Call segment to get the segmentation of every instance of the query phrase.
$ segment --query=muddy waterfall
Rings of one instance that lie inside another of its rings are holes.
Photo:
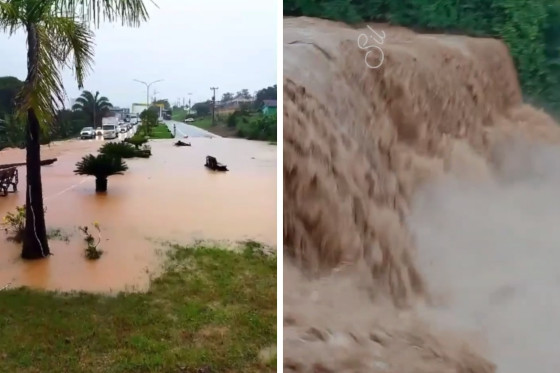
[[[498,40],[458,36],[421,34],[382,23],[356,28],[330,21],[302,17],[284,19],[284,282],[284,370],[296,372],[376,372],[459,373],[521,372],[539,365],[541,373],[559,371],[560,361],[549,349],[555,328],[521,326],[535,321],[544,295],[536,290],[548,282],[560,284],[560,277],[539,275],[537,268],[551,256],[550,242],[560,242],[560,234],[551,234],[557,203],[548,199],[560,190],[560,158],[554,144],[560,141],[560,128],[546,113],[523,103],[516,72],[507,47]],[[371,35],[371,28],[384,35],[380,67],[367,67],[366,50],[358,47],[359,34]],[[508,340],[524,340],[529,342],[505,347]],[[523,305],[521,299],[536,303],[535,309]],[[512,312],[506,324],[506,309]],[[545,341],[528,346],[532,340]]]

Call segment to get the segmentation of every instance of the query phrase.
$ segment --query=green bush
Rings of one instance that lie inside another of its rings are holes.
[[[106,143],[101,147],[99,151],[100,153],[120,158],[131,158],[138,157],[147,158],[151,156],[151,151],[144,149],[139,149],[131,144],[124,142],[119,143]]]
[[[97,157],[90,154],[83,157],[76,165],[75,173],[79,175],[88,175],[96,177],[96,192],[105,192],[107,189],[107,177],[114,175],[122,175],[128,168],[125,162],[120,158],[104,154],[99,154]]]
[[[232,128],[236,127],[237,123],[237,120],[239,115],[237,111],[235,111],[227,117],[227,126],[231,128]]]
[[[133,137],[125,139],[124,142],[131,144],[136,147],[137,150],[141,145],[142,145],[146,144],[148,141],[148,139],[144,136],[139,135],[141,134],[135,134]]]
[[[92,260],[96,260],[100,258],[103,253],[103,251],[98,248],[101,241],[101,231],[100,227],[98,223],[94,223],[93,225],[98,232],[98,238],[97,242],[89,230],[89,226],[79,227],[79,229],[84,235],[84,239],[86,242],[87,246],[85,251],[85,255],[87,259]]]
[[[8,212],[3,219],[2,224],[5,228],[6,232],[11,234],[10,239],[21,244],[25,228],[26,214],[26,206],[24,205],[22,206],[16,206],[16,212]]]
[[[258,140],[277,141],[277,123],[276,116],[261,116],[261,117],[238,128],[238,136],[246,138],[252,140]]]
[[[159,116],[157,111],[153,110],[151,108],[145,110],[140,114],[140,118],[142,122],[142,126],[146,126],[145,127],[146,134],[150,135],[152,131],[152,128],[156,127],[158,124]]]
[[[136,149],[133,145],[126,143],[106,143],[99,149],[99,153],[122,158],[132,158],[136,156]]]

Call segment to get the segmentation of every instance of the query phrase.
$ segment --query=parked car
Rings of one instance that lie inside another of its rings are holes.
[[[94,129],[91,127],[86,127],[82,129],[80,133],[80,138],[83,139],[90,139],[95,138],[96,134]]]
[[[194,118],[187,118],[186,117],[185,122],[189,123],[187,122],[194,122]]]
[[[113,124],[107,124],[102,126],[103,133],[103,137],[105,140],[110,139],[114,139],[118,137],[117,126]]]

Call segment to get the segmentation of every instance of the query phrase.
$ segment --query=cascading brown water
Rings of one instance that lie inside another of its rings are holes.
[[[418,35],[406,29],[383,24],[371,25],[376,31],[385,33],[382,65],[376,69],[368,68],[357,42],[360,33],[371,34],[367,27],[355,29],[339,23],[302,17],[284,19],[284,250],[285,254],[284,293],[285,324],[284,339],[285,370],[339,372],[492,372],[497,369],[474,346],[485,349],[486,338],[477,334],[451,333],[429,321],[435,312],[429,311],[438,300],[431,290],[431,278],[417,262],[416,244],[409,219],[420,188],[453,175],[459,179],[480,183],[526,171],[518,162],[511,168],[511,140],[520,136],[533,140],[559,141],[560,133],[554,121],[545,114],[523,104],[517,76],[507,47],[498,40],[439,35]],[[531,157],[520,156],[519,160],[527,163]]]

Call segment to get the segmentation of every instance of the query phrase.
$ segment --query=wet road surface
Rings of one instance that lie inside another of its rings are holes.
[[[173,126],[175,124],[177,129],[176,138],[184,138],[185,136],[194,137],[213,137],[222,138],[217,135],[205,130],[192,125],[177,121],[170,120],[164,121],[168,127],[172,134],[174,129]]]

